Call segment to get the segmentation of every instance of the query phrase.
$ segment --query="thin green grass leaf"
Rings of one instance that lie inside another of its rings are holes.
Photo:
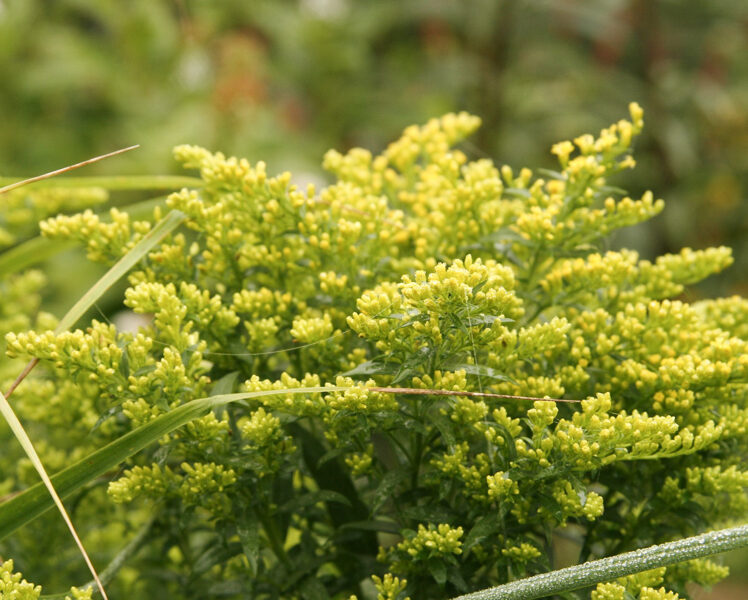
[[[75,243],[66,241],[48,239],[40,236],[27,240],[0,254],[0,279],[4,279],[11,275],[48,259],[68,249],[75,247]]]
[[[100,579],[103,584],[108,584],[133,555],[134,556],[145,544],[155,521],[155,517],[152,517],[142,526],[135,535],[117,554],[107,566],[100,574]],[[41,595],[39,600],[65,600],[65,598],[70,596],[70,591],[58,593]],[[98,589],[97,583],[93,580],[77,587],[82,590],[90,588]]]
[[[54,331],[58,334],[67,330],[117,281],[142,258],[162,239],[177,227],[186,217],[181,211],[173,210],[165,217],[134,247],[104,274],[76,303],[63,317]],[[6,394],[6,397],[10,397],[14,390],[35,366],[39,360],[32,359],[21,374],[13,383]]]
[[[105,600],[107,600],[107,596],[96,571],[75,529],[72,522],[45,469],[32,443],[4,395],[0,391],[0,411],[8,423],[14,435],[18,440],[40,476],[46,490],[54,503],[57,507],[77,545]]]
[[[218,407],[241,400],[282,394],[327,393],[348,389],[343,386],[292,388],[287,389],[216,395],[190,401],[154,419],[148,423],[128,433],[87,457],[54,475],[51,479],[61,498],[65,498],[170,432]],[[23,525],[35,519],[53,506],[42,485],[38,484],[0,504],[0,540]],[[540,398],[472,392],[463,392],[401,388],[371,387],[371,391],[400,394],[425,394],[491,397],[528,400],[550,400]],[[576,402],[578,401],[557,399],[562,402]]]
[[[60,333],[70,328],[98,299],[106,291],[157,244],[164,237],[178,226],[186,216],[178,211],[172,211],[161,221],[129,252],[121,259],[93,286],[86,292],[61,320],[55,331]],[[45,487],[69,528],[73,537],[105,600],[107,595],[90,560],[56,491],[36,453],[31,442],[4,395],[0,394],[0,410],[17,438],[39,473]],[[8,395],[13,391],[22,380],[33,368],[37,361],[32,360],[10,389]],[[42,490],[48,500],[49,496]]]
[[[235,401],[271,395],[332,392],[347,389],[343,387],[309,387],[218,395],[192,400],[154,419],[148,423],[128,433],[85,458],[51,477],[51,482],[61,498],[66,498],[79,489],[117,466],[122,462],[157,440],[185,424],[206,414],[213,409]],[[33,520],[51,508],[53,504],[42,484],[38,484],[0,504],[0,540],[23,525]]]
[[[181,211],[173,210],[165,217],[133,248],[124,256],[86,292],[61,320],[55,332],[60,333],[72,327],[75,323],[101,296],[107,290],[138,262],[162,239],[177,227],[186,217]]]

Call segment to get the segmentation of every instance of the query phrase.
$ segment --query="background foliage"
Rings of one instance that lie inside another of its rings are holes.
[[[3,0],[0,4],[0,109],[6,117],[0,135],[0,174],[34,174],[130,143],[141,143],[143,148],[118,162],[135,172],[162,173],[175,168],[167,149],[186,142],[269,162],[269,171],[318,172],[318,157],[330,147],[345,150],[355,145],[378,150],[397,135],[405,123],[418,123],[452,110],[466,110],[483,118],[483,126],[469,151],[501,162],[550,166],[549,144],[615,120],[627,102],[636,99],[646,110],[649,124],[636,152],[640,166],[628,186],[633,195],[649,187],[670,203],[665,215],[624,242],[650,255],[688,245],[699,248],[724,242],[735,249],[736,267],[710,284],[714,293],[745,292],[748,259],[746,187],[748,128],[748,5],[728,0],[688,2],[632,0],[525,2],[477,0],[467,1],[261,0],[253,1],[139,0],[125,4],[95,0]]]

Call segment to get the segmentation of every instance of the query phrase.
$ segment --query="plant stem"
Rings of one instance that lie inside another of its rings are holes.
[[[100,578],[103,584],[107,584],[113,579],[116,574],[145,544],[155,521],[155,517],[152,517],[142,526],[132,540],[126,544],[103,571],[101,571]],[[70,591],[57,594],[45,595],[41,596],[41,600],[61,600],[70,595]],[[94,588],[94,593],[99,590],[97,584],[93,580],[81,586],[81,589]]]
[[[35,189],[46,188],[102,188],[112,191],[130,191],[137,190],[154,191],[180,189],[184,187],[197,188],[204,186],[204,181],[199,178],[187,176],[152,175],[131,175],[127,176],[106,176],[68,177],[45,181],[26,182]],[[0,185],[5,186],[13,185],[22,182],[18,178],[8,177],[0,177]]]
[[[290,567],[290,561],[285,551],[275,522],[272,516],[267,511],[259,509],[259,507],[254,510],[264,529],[273,552],[280,562],[284,564],[286,567]]]
[[[499,586],[460,596],[453,600],[531,600],[568,592],[644,571],[748,546],[748,525],[742,525],[638,550],[530,577]]]
[[[34,177],[12,183],[0,188],[0,194],[4,193],[28,184],[38,181],[50,178],[56,175],[99,161],[103,159],[117,155],[140,147],[139,144],[124,148],[71,165]]]

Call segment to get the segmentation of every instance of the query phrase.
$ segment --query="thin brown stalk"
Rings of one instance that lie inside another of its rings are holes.
[[[20,433],[14,429],[14,431],[37,468],[45,484],[48,488],[80,551],[93,577],[104,600],[108,600],[106,592],[97,572],[92,563],[60,499],[51,483],[41,462],[17,418],[6,400],[39,362],[37,358],[33,358],[26,366],[13,383],[3,401],[10,414],[9,418],[13,419]],[[28,184],[50,178],[56,175],[70,171],[128,151],[140,146],[135,145],[102,155],[47,173],[11,184],[0,188],[0,194],[13,190]]]
[[[31,183],[49,178],[92,163],[138,148],[140,144],[137,144],[105,154],[97,156],[87,160],[53,171],[37,176],[10,184],[0,188],[0,194],[7,192]]]
[[[543,397],[544,398],[528,396],[499,394],[483,392],[443,390],[431,389],[422,389],[391,387],[368,387],[369,390],[386,393],[417,395],[433,395],[483,397],[494,398],[553,402],[576,403],[582,402],[580,400]]]
[[[27,364],[23,370],[15,380],[10,387],[5,395],[6,399],[10,397],[13,392],[18,386],[33,369],[39,361],[39,359],[35,357]]]

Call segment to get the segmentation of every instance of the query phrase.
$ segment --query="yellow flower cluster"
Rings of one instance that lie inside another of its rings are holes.
[[[31,185],[6,192],[3,196],[3,200],[0,206],[0,248],[4,248],[37,234],[37,225],[40,220],[64,211],[70,212],[101,204],[107,201],[108,197],[107,190],[100,188],[83,187],[69,188],[35,188]]]
[[[523,315],[522,301],[513,294],[514,280],[512,270],[493,261],[474,260],[468,255],[464,261],[457,259],[449,266],[443,263],[437,264],[432,272],[417,271],[414,277],[404,276],[401,283],[394,286],[385,284],[363,294],[357,303],[359,311],[348,318],[350,328],[360,335],[376,342],[377,348],[402,361],[415,350],[448,358],[457,358],[475,345],[483,347],[504,334],[503,322],[513,322]]]
[[[173,489],[179,478],[168,466],[162,469],[157,463],[146,467],[136,466],[126,471],[118,480],[110,482],[108,488],[108,493],[114,502],[131,502],[134,498],[143,495],[153,498],[162,498]]]
[[[43,235],[52,239],[74,239],[84,244],[87,250],[87,255],[90,260],[108,264],[112,264],[133,247],[151,228],[150,222],[146,221],[131,222],[129,214],[112,208],[109,214],[111,222],[105,223],[100,217],[89,210],[73,215],[60,215],[40,223],[40,229]]]
[[[371,474],[371,469],[374,457],[373,458],[374,449],[373,444],[368,444],[364,451],[365,452],[353,452],[344,457],[345,464],[351,469],[352,476],[359,477],[367,474]]]
[[[684,600],[677,593],[666,590],[664,587],[654,588],[645,586],[638,590],[636,597],[626,593],[626,587],[616,583],[605,583],[598,585],[591,595],[592,600],[626,600],[626,598],[634,598],[638,600]]]
[[[541,556],[541,552],[533,545],[527,542],[523,542],[518,545],[510,545],[501,549],[501,554],[515,563],[525,563]]]
[[[219,495],[227,487],[236,483],[237,479],[235,470],[213,463],[191,463],[183,462],[180,466],[180,473],[176,473],[167,466],[162,468],[156,463],[149,467],[136,466],[126,471],[123,476],[109,484],[108,493],[112,500],[119,503],[130,502],[138,497],[143,496],[159,501],[168,497],[179,497],[187,505],[199,503],[206,504],[210,501],[205,498]]]
[[[634,166],[630,147],[643,126],[641,107],[632,103],[629,117],[600,132],[553,145],[560,169],[541,174],[469,158],[454,146],[480,124],[477,118],[457,113],[408,129],[378,157],[363,149],[327,153],[324,165],[337,179],[324,189],[297,189],[287,172],[271,178],[263,165],[184,145],[174,151],[179,162],[199,170],[205,186],[172,194],[167,204],[186,213],[191,232],[169,236],[130,277],[125,305],[153,319],[135,335],[95,321],[88,330],[54,335],[50,317],[32,318],[13,307],[42,286],[34,276],[0,284],[12,307],[0,315],[10,357],[41,357],[66,380],[42,379],[17,396],[22,410],[52,426],[94,428],[105,440],[194,398],[234,391],[280,391],[332,382],[347,389],[311,394],[281,393],[227,406],[162,439],[156,454],[139,460],[108,491],[112,499],[127,503],[139,495],[164,496],[183,507],[203,506],[240,537],[252,570],[284,564],[302,548],[315,557],[377,551],[391,573],[408,573],[409,582],[389,575],[373,580],[381,598],[394,598],[407,592],[494,584],[507,575],[532,571],[541,564],[540,539],[553,528],[577,524],[585,534],[585,551],[598,555],[664,540],[662,531],[687,533],[748,514],[746,455],[748,424],[748,302],[738,297],[689,303],[676,299],[688,285],[730,266],[729,248],[689,249],[648,262],[631,250],[602,251],[601,238],[611,231],[656,215],[664,205],[648,191],[635,201],[609,186],[609,176]],[[83,240],[92,259],[111,262],[125,254],[151,227],[115,210],[109,222],[89,211],[43,223],[45,236]],[[669,600],[686,578],[713,583],[725,573],[710,563],[694,563],[688,568],[596,587],[593,600]],[[458,391],[581,400],[576,404],[458,395]],[[401,537],[389,543],[357,528],[365,519]],[[390,385],[427,391],[419,394],[373,392],[370,387]],[[265,538],[272,546],[258,562],[251,544]],[[53,465],[64,461],[67,455],[44,449]],[[35,394],[49,403],[46,411],[30,397]],[[688,523],[677,515],[694,512]]]
[[[592,522],[604,513],[604,500],[600,495],[593,491],[583,494],[574,489],[569,481],[560,481],[556,483],[552,492],[554,497],[565,516],[576,516],[583,517]]]
[[[461,539],[464,533],[462,527],[453,527],[444,523],[425,527],[419,523],[417,532],[411,531],[408,537],[389,550],[381,548],[378,559],[383,562],[389,562],[389,571],[403,574],[420,571],[423,567],[422,563],[438,557],[453,555],[460,555],[462,551],[462,543]]]
[[[513,494],[519,494],[519,489],[516,482],[510,479],[505,472],[498,472],[494,474],[486,477],[488,489],[488,497],[492,500],[500,501],[505,496]]]
[[[213,463],[182,463],[181,467],[185,475],[180,484],[178,493],[186,503],[201,502],[201,498],[207,494],[214,494],[223,492],[226,487],[235,484],[237,480],[235,470]]]
[[[13,560],[5,560],[0,566],[0,597],[16,600],[37,600],[41,592],[41,587],[33,585],[22,578],[22,574],[13,571],[14,565]]]
[[[680,563],[667,567],[665,581],[673,580],[676,581],[691,581],[697,583],[702,586],[711,586],[724,579],[729,575],[730,570],[727,566],[718,564],[712,560],[708,559],[696,559],[684,563]]]
[[[702,318],[706,321],[712,323],[717,327],[743,340],[748,340],[748,299],[742,298],[738,296],[733,296],[728,298],[721,298],[710,300],[703,300],[694,304],[693,307]]]
[[[377,600],[400,600],[400,596],[407,586],[407,580],[405,579],[394,576],[390,573],[387,573],[381,578],[375,575],[372,578],[378,593]],[[407,597],[401,600],[411,600]]]

